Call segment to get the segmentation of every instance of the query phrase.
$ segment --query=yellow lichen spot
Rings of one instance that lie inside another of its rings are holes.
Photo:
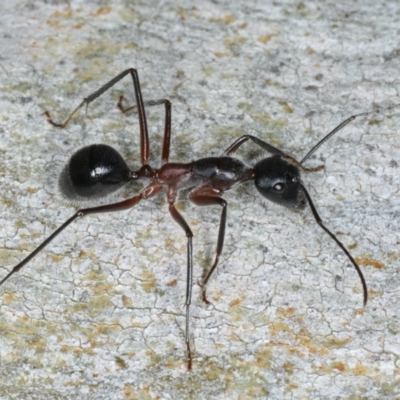
[[[84,310],[86,310],[88,308],[88,304],[86,303],[80,302],[78,302],[74,304],[73,309],[74,312],[78,312]]]
[[[212,298],[212,301],[218,302],[223,295],[225,293],[221,290],[217,290],[215,291],[214,291],[211,298]]]
[[[39,188],[34,187],[30,187],[28,188],[27,189],[27,193],[29,194],[33,194],[37,193],[38,189]]]
[[[277,313],[285,317],[290,316],[295,312],[295,308],[291,307],[290,308],[284,309],[278,309]]]
[[[370,119],[368,123],[368,125],[372,126],[374,125],[378,125],[382,123],[382,121],[378,119]]]
[[[329,353],[329,351],[327,349],[315,346],[309,346],[309,350],[311,354],[324,355],[328,355]]]
[[[215,67],[209,66],[211,65],[207,65],[202,67],[202,70],[207,77],[214,75],[216,72],[216,71]],[[179,142],[181,142],[181,140],[179,137]]]
[[[14,293],[5,293],[7,294],[3,295],[3,300],[5,304],[10,304],[15,298],[15,297]]]
[[[64,258],[64,256],[62,255],[51,254],[51,260],[54,262],[59,262],[63,260]]]
[[[291,114],[289,113],[293,113],[293,109],[290,107],[288,103],[284,101],[280,101],[279,103],[282,107],[285,112]]]
[[[275,323],[273,324],[272,325],[272,330],[276,332],[284,331],[288,331],[290,330],[287,324],[283,323]]]
[[[306,347],[308,347],[311,341],[309,337],[305,336],[302,336],[300,339],[301,346],[302,345]]]
[[[178,7],[176,13],[177,11],[177,14],[180,18],[182,20],[186,20],[187,16],[186,17],[187,13],[188,10],[187,9],[182,7]]]
[[[70,349],[70,347],[65,345],[61,347],[60,350],[62,353],[68,353]]]
[[[2,198],[1,201],[3,205],[7,208],[13,205],[14,203],[14,199],[10,198]]]
[[[308,46],[306,50],[308,55],[313,55],[315,52],[316,51],[312,48]]]
[[[175,205],[176,209],[178,209],[180,211],[184,211],[185,209],[185,203],[183,202],[177,202]]]
[[[214,18],[212,18],[210,20],[210,22],[219,23],[223,23],[227,24],[227,25],[232,23],[237,20],[235,16],[231,14],[228,14],[222,17]]]
[[[125,295],[122,295],[122,302],[124,306],[128,308],[133,306],[133,304],[131,298]]]
[[[210,365],[210,370],[209,368],[206,372],[207,379],[210,381],[215,381],[221,377],[222,375],[226,373],[226,370],[224,370],[213,363],[213,364]]]
[[[126,362],[120,357],[116,356],[115,358],[115,362],[120,369],[125,369],[127,366]]]
[[[24,228],[25,226],[21,221],[17,221],[14,223],[14,227],[17,229]]]
[[[141,285],[144,291],[149,292],[153,290],[155,288],[156,284],[155,276],[153,272],[145,270],[141,274],[141,278],[143,281]]]
[[[100,295],[98,296],[92,296],[89,301],[89,308],[91,313],[96,313],[113,307],[113,305],[111,301],[110,300],[108,295]]]
[[[241,302],[241,300],[240,299],[236,299],[232,301],[231,301],[229,305],[230,307],[234,307],[240,304]]]
[[[35,239],[43,237],[42,236],[42,234],[38,232],[35,232],[31,234],[30,237],[31,238],[35,238]]]
[[[165,247],[167,248],[171,248],[170,249],[174,247],[175,242],[174,240],[170,238],[166,238],[164,242],[165,243]]]
[[[256,353],[256,365],[259,367],[265,368],[269,368],[272,357],[271,350],[270,352],[269,348],[264,348]]]
[[[294,364],[290,362],[287,362],[282,365],[284,366],[282,366],[285,371],[290,375],[292,375],[294,371],[293,372],[293,368]]]
[[[352,341],[352,338],[350,337],[345,338],[341,339],[334,337],[330,336],[328,339],[325,343],[326,346],[330,348],[341,348],[345,346],[347,344]]]
[[[340,361],[336,361],[331,363],[331,367],[334,369],[336,369],[342,372],[343,372],[347,369],[345,364],[342,362]]]
[[[148,363],[147,361],[147,366],[149,367],[157,365],[160,361],[160,357],[153,352],[151,351],[147,351],[146,354],[149,358]]]
[[[221,58],[228,57],[229,55],[229,53],[225,52],[214,52],[214,54],[217,58]]]
[[[43,338],[34,338],[28,342],[28,347],[33,348],[34,348],[37,353],[42,353],[44,350],[46,342],[45,341]]]
[[[372,299],[378,296],[380,296],[385,292],[382,290],[378,290],[368,289],[369,298]]]
[[[107,280],[106,279],[106,276],[103,274],[98,270],[91,270],[86,274],[85,274],[82,280],[94,281],[98,282]],[[92,286],[90,283],[88,286]]]
[[[298,389],[299,385],[297,385],[293,383],[290,384],[285,388],[285,392],[290,392],[294,390],[294,389]]]
[[[58,10],[52,14],[52,17],[59,18],[70,18],[73,16],[73,12],[71,8],[65,8],[62,10]]]
[[[79,253],[77,258],[87,258],[87,252],[83,250],[82,249]]]
[[[241,302],[241,300],[239,299],[234,299],[230,304],[230,308],[229,312],[233,321],[239,321],[242,319],[243,315],[243,308],[238,306]]]
[[[303,352],[302,353],[299,349],[293,348],[288,348],[288,350],[287,350],[289,354],[304,358],[304,356],[305,356]]]
[[[224,43],[226,48],[230,49],[234,46],[236,46],[242,44],[246,42],[246,38],[242,36],[236,35],[232,36],[229,36],[224,39]]]
[[[93,288],[93,291],[95,295],[99,295],[101,294],[108,293],[113,287],[113,285],[111,283],[107,282],[99,282],[95,284]]]
[[[353,250],[358,247],[357,243],[352,243],[354,244],[351,244],[347,246],[349,250]],[[341,196],[338,196],[338,200],[341,201],[345,199]]]
[[[109,14],[111,12],[112,8],[108,6],[102,6],[104,7],[100,7],[93,15],[94,16],[99,16]]]
[[[357,263],[358,264],[364,266],[371,266],[377,269],[381,269],[385,267],[385,265],[380,261],[367,257],[356,257],[355,260]]]
[[[351,368],[352,373],[356,375],[367,375],[368,371],[366,367],[363,366],[358,364],[358,365],[353,368]]]
[[[98,334],[107,334],[111,332],[115,331],[119,329],[118,326],[114,325],[100,325],[96,327],[96,330]]]
[[[271,39],[271,38],[275,36],[275,34],[266,34],[268,35],[264,35],[257,38],[258,41],[264,44],[268,43]]]
[[[131,397],[138,391],[130,384],[126,384],[124,387],[123,392],[126,397],[130,399],[132,398],[135,399],[135,397]]]

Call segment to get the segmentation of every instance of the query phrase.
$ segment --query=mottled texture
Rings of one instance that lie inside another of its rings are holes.
[[[400,337],[399,214],[400,210],[399,147],[400,108],[355,121],[318,150],[308,166],[326,165],[323,171],[303,175],[304,180],[326,225],[347,245],[362,267],[369,287],[370,301],[364,310],[359,278],[343,254],[315,223],[308,207],[300,213],[261,200],[251,183],[234,189],[224,196],[229,203],[226,242],[220,264],[209,285],[210,307],[203,304],[196,284],[191,319],[194,348],[193,373],[185,371],[184,310],[186,267],[186,236],[170,217],[162,195],[127,212],[90,216],[75,223],[0,289],[0,399],[45,399],[394,399],[400,396]],[[131,104],[135,96],[128,78],[80,113],[64,131],[46,123],[45,109],[60,123],[88,95],[125,68],[138,68],[145,100],[171,99],[173,132],[170,161],[185,161],[218,155],[243,133],[254,134],[299,159],[326,133],[351,114],[400,102],[399,1],[365,1],[348,2],[186,1],[16,1],[0,3],[0,160],[0,278],[75,211],[57,194],[57,175],[74,150],[90,143],[106,143],[117,148],[133,168],[140,165],[137,117],[121,115],[115,104],[122,93]],[[195,207],[183,199],[177,204],[194,231],[195,281],[213,260],[220,207]],[[151,165],[160,165],[164,110],[161,106],[150,108]],[[238,153],[247,164],[255,163],[263,152],[247,142]],[[135,183],[118,195],[122,198],[138,192],[141,186]]]

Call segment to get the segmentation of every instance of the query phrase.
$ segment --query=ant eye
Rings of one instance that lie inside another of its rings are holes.
[[[286,189],[286,184],[282,182],[277,182],[273,187],[273,191],[278,194],[282,194]]]

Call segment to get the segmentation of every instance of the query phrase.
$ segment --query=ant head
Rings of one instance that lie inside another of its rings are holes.
[[[254,168],[255,180],[255,185],[260,194],[267,199],[273,202],[289,208],[295,208],[304,209],[306,202],[306,197],[301,187],[297,181],[300,180],[300,172],[297,166],[278,155],[276,155],[262,160],[257,163]]]
[[[74,153],[67,164],[62,171],[59,180],[59,188],[63,196],[68,199],[74,201],[96,199],[110,194],[124,185],[131,180],[131,173],[122,156],[114,149],[108,145],[100,144],[94,144],[83,148]]]

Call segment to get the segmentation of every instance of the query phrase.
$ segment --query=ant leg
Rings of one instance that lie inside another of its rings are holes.
[[[229,155],[236,151],[240,146],[250,139],[259,146],[273,155],[277,155],[282,157],[286,159],[291,163],[295,164],[298,168],[305,172],[314,172],[322,170],[325,167],[322,165],[312,168],[307,168],[302,166],[302,162],[308,157],[304,158],[300,163],[292,157],[284,153],[280,150],[276,148],[268,143],[254,136],[250,135],[244,135],[235,141],[224,153],[224,155]],[[323,141],[327,140],[331,136],[339,129],[338,127],[326,137]],[[340,129],[351,120],[341,124]],[[322,143],[321,141],[318,145],[318,148]],[[310,155],[312,154],[310,151]]]
[[[243,135],[243,136],[236,140],[224,153],[224,155],[228,156],[229,155],[236,151],[240,146],[250,139],[260,147],[267,151],[273,155],[278,155],[286,158],[286,154],[280,150],[266,142],[254,136],[250,135]]]
[[[0,282],[0,286],[14,274],[17,272],[33,258],[42,250],[55,238],[76,219],[91,214],[120,211],[125,210],[135,206],[137,204],[142,200],[152,197],[158,194],[162,187],[155,183],[151,183],[138,195],[124,201],[106,205],[78,210],[75,214],[66,221],[32,252],[9,272]]]
[[[164,137],[162,151],[162,163],[164,164],[168,162],[169,158],[170,145],[171,133],[171,104],[169,100],[165,99],[156,100],[144,101],[144,106],[149,107],[164,104],[165,108],[165,118]],[[118,102],[117,106],[121,111],[122,113],[127,114],[137,110],[137,106],[135,105],[127,107],[123,107],[124,96],[121,95]]]
[[[137,112],[137,106],[135,105],[124,107],[123,102],[127,99],[122,95],[121,95],[117,104],[117,106],[123,114],[128,114],[132,112]],[[148,100],[143,102],[144,106],[146,107],[150,107],[162,104],[170,103],[170,101],[166,99],[160,99],[156,100]]]
[[[147,123],[142,95],[141,92],[139,79],[137,69],[130,68],[122,72],[97,90],[84,99],[70,115],[64,123],[57,123],[53,121],[48,111],[44,111],[49,123],[58,128],[65,128],[70,122],[75,115],[84,105],[88,106],[92,102],[99,97],[127,75],[130,74],[132,78],[133,82],[139,121],[140,129],[140,143],[141,161],[144,166],[148,163],[149,155],[149,143]]]
[[[189,199],[194,203],[199,206],[220,205],[222,209],[220,220],[219,230],[216,249],[214,262],[211,266],[207,271],[200,285],[202,289],[202,299],[206,304],[210,304],[207,298],[206,293],[206,285],[215,269],[217,266],[223,247],[225,234],[227,215],[227,202],[223,198],[215,196],[215,189],[208,187],[200,187],[199,189],[194,191],[190,194]]]
[[[190,314],[190,308],[192,295],[193,277],[193,255],[192,242],[193,234],[190,228],[187,223],[178,211],[172,201],[169,204],[169,211],[174,220],[180,225],[185,232],[188,239],[187,244],[187,275],[186,298],[185,304],[186,308],[186,315],[185,334],[185,338],[187,350],[188,370],[190,371],[192,368],[192,354],[190,344],[189,320]]]

